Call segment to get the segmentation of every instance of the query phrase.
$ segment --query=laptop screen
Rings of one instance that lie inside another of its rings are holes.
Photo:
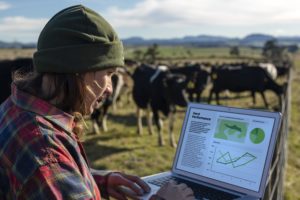
[[[252,114],[238,113],[227,111],[222,111],[211,109],[200,108],[196,106],[189,106],[187,112],[181,138],[180,149],[177,153],[177,161],[175,164],[175,169],[187,172],[213,180],[225,183],[256,192],[258,192],[260,187],[262,177],[265,165],[273,128],[274,128],[275,118],[267,116],[260,116]]]

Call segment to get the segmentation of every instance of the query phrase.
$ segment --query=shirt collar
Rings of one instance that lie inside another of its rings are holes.
[[[13,102],[18,106],[30,112],[32,112],[43,117],[59,126],[68,132],[72,133],[73,135],[72,130],[74,122],[74,117],[71,115],[59,109],[45,101],[37,97],[23,91],[19,90],[15,84],[12,84],[12,92],[11,97]]]

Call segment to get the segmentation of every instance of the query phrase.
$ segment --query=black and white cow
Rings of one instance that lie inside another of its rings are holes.
[[[184,75],[177,75],[170,73],[167,68],[160,67],[156,68],[148,65],[143,64],[136,68],[132,76],[134,83],[132,94],[133,94],[133,98],[138,108],[137,112],[138,128],[138,133],[142,135],[142,130],[141,109],[146,109],[151,110],[153,114],[153,118],[158,129],[158,142],[160,146],[164,145],[164,142],[162,134],[162,121],[159,116],[159,111],[169,118],[169,132],[170,146],[175,147],[176,145],[173,133],[174,115],[176,111],[176,105],[184,107],[186,106],[188,101],[185,92],[186,83]],[[152,118],[148,111],[148,123],[149,133],[152,134]]]
[[[14,60],[4,60],[0,61],[0,91],[1,89],[0,96],[0,104],[4,101],[9,97],[11,93],[12,73],[14,71],[21,68],[25,71],[31,70],[33,67],[33,62],[32,58],[18,58]]]
[[[213,86],[210,92],[208,102],[209,104],[212,99],[213,94],[216,94],[216,100],[219,105],[219,94],[221,91],[228,90],[233,92],[237,92],[250,91],[252,95],[253,99],[253,104],[256,104],[255,97],[255,92],[259,92],[262,97],[266,107],[268,108],[268,104],[264,93],[266,90],[270,90],[276,93],[279,99],[280,104],[281,106],[281,96],[284,91],[285,85],[283,86],[278,85],[266,71],[266,70],[260,67],[223,67],[221,68],[214,68],[212,72],[212,78]]]
[[[281,64],[283,65],[276,65],[277,73],[278,71],[278,76],[284,76],[288,74],[289,72],[293,67],[292,63],[288,62],[284,62],[284,63]]]
[[[269,74],[274,81],[277,77],[278,76],[277,69],[274,64],[270,63],[259,63],[258,66],[266,70],[267,74],[268,72]]]
[[[202,93],[209,82],[210,78],[210,74],[207,70],[202,68],[200,64],[193,64],[195,65],[190,65],[182,67],[171,68],[170,70],[172,73],[185,75],[187,80],[187,86],[186,90],[189,96],[189,100],[192,101],[200,102]],[[194,95],[196,95],[196,99],[194,99]]]

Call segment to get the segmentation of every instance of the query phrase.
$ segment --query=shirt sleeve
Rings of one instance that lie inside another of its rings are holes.
[[[42,199],[61,200],[65,199],[72,200],[91,200],[96,198],[93,195],[92,189],[85,183],[82,176],[77,169],[66,163],[59,162],[46,165],[39,167],[35,172],[26,182],[20,190],[17,195],[17,200],[35,200]]]

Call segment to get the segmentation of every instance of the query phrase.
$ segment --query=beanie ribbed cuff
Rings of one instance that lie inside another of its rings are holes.
[[[70,73],[80,73],[90,71],[102,70],[107,68],[123,66],[124,62],[123,47],[121,42],[116,42],[111,43],[107,44],[100,43],[86,44],[71,46],[66,46],[62,47],[45,49],[35,52],[33,56],[34,64],[37,72]]]

